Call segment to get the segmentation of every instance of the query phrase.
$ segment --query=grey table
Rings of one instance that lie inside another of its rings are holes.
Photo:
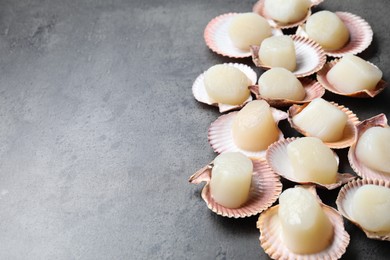
[[[216,109],[199,103],[192,97],[191,85],[199,74],[214,64],[233,61],[213,53],[206,46],[203,40],[203,30],[211,19],[223,13],[250,11],[255,1],[198,0],[188,1],[153,1],[131,0],[127,1],[1,0],[0,8],[0,259],[267,259],[266,255],[259,245],[259,233],[256,227],[257,216],[239,220],[220,217],[209,211],[200,197],[201,186],[190,185],[187,177],[214,158],[215,154],[207,142],[208,125],[220,115]],[[378,65],[384,71],[384,79],[390,80],[390,42],[389,23],[390,4],[384,0],[327,0],[314,10],[349,11],[362,17],[370,23],[375,33],[373,43],[361,56]],[[390,255],[389,243],[367,239],[361,231],[346,221],[346,228],[352,238],[344,259],[384,259]],[[360,119],[365,119],[382,112],[390,117],[390,89],[373,99],[359,100],[341,97],[327,93],[325,97],[345,105],[357,113]],[[337,190],[333,192],[319,192],[324,201],[334,206]],[[346,149],[339,152],[343,162],[341,170],[350,171],[346,158]],[[285,122],[281,124],[287,136],[298,136]],[[250,59],[236,60],[254,67]],[[262,70],[255,68],[259,76]]]

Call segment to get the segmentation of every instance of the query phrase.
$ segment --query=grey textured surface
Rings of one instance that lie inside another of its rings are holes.
[[[187,177],[214,158],[214,154],[207,141],[208,125],[219,116],[217,110],[196,102],[191,93],[191,86],[198,74],[215,64],[233,60],[212,53],[203,42],[203,31],[209,20],[222,13],[250,11],[255,1],[239,0],[147,1],[137,0],[127,1],[1,0],[0,8],[0,259],[264,259],[268,258],[259,246],[259,233],[255,226],[257,217],[237,220],[222,218],[209,211],[200,197],[201,186],[190,185]],[[383,69],[385,79],[390,81],[390,35],[388,26],[390,6],[387,0],[328,0],[315,10],[349,11],[362,17],[370,23],[375,34],[373,45],[361,55]],[[346,221],[346,227],[352,238],[344,259],[386,259],[390,254],[389,243],[367,239],[360,230]],[[386,89],[380,96],[370,100],[349,99],[327,94],[326,98],[336,101],[349,107],[364,119],[382,112],[390,117],[390,90]],[[321,191],[320,196],[330,204],[334,203],[337,192]],[[287,136],[298,135],[285,124],[281,124]],[[253,66],[250,59],[236,60]],[[338,152],[345,162],[346,150]],[[351,170],[344,162],[342,169]]]

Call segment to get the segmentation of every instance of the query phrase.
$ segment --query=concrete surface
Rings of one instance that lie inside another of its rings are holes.
[[[197,0],[189,1],[95,0],[74,1],[54,0],[1,0],[0,8],[0,259],[268,259],[258,242],[259,233],[255,226],[257,217],[237,220],[219,217],[209,211],[200,197],[201,186],[189,185],[188,176],[213,159],[215,155],[207,142],[208,125],[219,116],[218,110],[196,102],[191,93],[192,83],[199,74],[214,64],[233,61],[212,53],[203,42],[203,31],[209,20],[222,13],[250,11],[255,1]],[[362,17],[370,23],[375,34],[373,45],[361,55],[383,69],[385,79],[390,81],[390,36],[388,27],[390,6],[386,0],[328,0],[315,10],[349,11]],[[346,221],[346,227],[352,238],[344,259],[384,259],[390,255],[388,242],[368,240],[361,231]],[[361,100],[325,95],[330,99],[350,107],[362,120],[384,111],[390,117],[390,89],[374,99]],[[320,196],[332,206],[338,193],[321,191]],[[346,162],[346,150],[341,150],[342,170],[350,170]],[[282,122],[282,126],[287,136],[299,135]],[[250,59],[233,60],[253,66]]]

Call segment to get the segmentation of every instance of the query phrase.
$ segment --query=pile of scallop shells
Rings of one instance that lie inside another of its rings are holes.
[[[348,118],[343,138],[335,142],[324,142],[330,149],[349,149],[348,158],[351,167],[356,174],[338,173],[336,182],[331,184],[310,183],[297,181],[286,165],[286,146],[298,137],[285,138],[281,131],[279,139],[265,150],[256,152],[243,150],[236,146],[231,135],[232,122],[238,111],[249,102],[256,99],[268,101],[275,121],[288,119],[292,128],[304,136],[310,135],[295,125],[291,119],[313,100],[323,96],[326,90],[334,94],[354,98],[374,98],[388,85],[382,79],[375,89],[370,91],[361,91],[345,94],[333,87],[326,79],[326,73],[346,54],[359,54],[371,44],[373,33],[369,24],[362,18],[347,12],[334,12],[348,27],[350,35],[348,43],[341,49],[334,51],[326,51],[306,34],[304,23],[312,13],[312,8],[320,4],[323,0],[311,0],[311,5],[306,16],[299,21],[289,24],[282,24],[272,20],[264,10],[264,0],[259,0],[253,7],[252,11],[266,18],[272,28],[272,35],[282,35],[293,31],[291,37],[294,41],[298,63],[294,73],[304,87],[306,95],[303,101],[296,101],[285,99],[270,99],[261,97],[257,83],[258,76],[252,68],[244,64],[232,63],[226,64],[240,70],[249,78],[251,95],[245,102],[239,105],[229,105],[214,102],[208,95],[204,83],[205,73],[200,74],[193,83],[192,91],[196,101],[217,107],[222,115],[211,124],[208,133],[208,140],[213,150],[218,153],[239,151],[249,157],[254,164],[252,182],[248,201],[239,208],[227,208],[215,202],[211,194],[209,186],[213,161],[201,168],[189,178],[190,183],[197,184],[205,182],[201,195],[208,208],[217,214],[226,217],[241,218],[260,214],[257,226],[260,230],[260,245],[269,256],[276,259],[283,258],[301,259],[308,256],[291,253],[284,245],[278,234],[280,231],[273,218],[278,205],[274,205],[282,191],[282,178],[306,187],[315,193],[316,188],[332,190],[341,187],[336,202],[337,210],[322,203],[321,206],[333,224],[335,232],[333,241],[326,250],[313,255],[309,255],[310,259],[338,259],[344,254],[349,243],[349,236],[344,227],[343,216],[362,229],[370,239],[386,240],[390,242],[390,234],[370,231],[361,226],[356,220],[350,206],[352,197],[358,188],[365,185],[374,185],[390,188],[390,174],[368,167],[356,157],[356,144],[364,132],[373,127],[389,128],[386,116],[381,114],[363,121],[359,120],[355,114],[341,104],[329,102],[347,114]],[[264,70],[268,69],[259,59],[258,54],[259,46],[252,46],[248,52],[235,47],[229,38],[227,31],[228,24],[237,13],[228,13],[216,17],[207,24],[204,33],[205,44],[215,53],[232,58],[240,58],[251,57],[254,65]]]

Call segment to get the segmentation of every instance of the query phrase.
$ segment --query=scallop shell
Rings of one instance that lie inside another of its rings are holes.
[[[357,136],[356,141],[350,148],[348,154],[348,159],[350,163],[351,167],[360,177],[369,179],[373,179],[390,181],[390,174],[382,173],[384,172],[377,171],[366,166],[358,160],[355,153],[356,147],[357,142],[362,134],[368,129],[375,126],[385,127],[389,127],[387,123],[387,118],[383,113],[363,121],[356,126],[357,130]]]
[[[260,216],[257,223],[257,227],[260,231],[260,245],[269,256],[274,259],[295,259],[300,260],[335,259],[339,259],[345,252],[350,240],[348,233],[344,230],[344,224],[342,216],[335,209],[324,204],[320,203],[323,210],[333,225],[334,229],[334,237],[331,243],[327,248],[320,252],[315,254],[296,254],[292,252],[284,245],[281,234],[282,231],[278,217],[278,211],[279,205],[270,208],[263,212]],[[313,192],[316,190],[312,188]]]
[[[385,87],[387,87],[388,83],[383,80],[381,80],[373,90],[364,90],[358,91],[351,93],[344,93],[338,90],[337,88],[330,84],[326,77],[327,74],[332,67],[336,65],[339,60],[340,59],[336,59],[326,63],[321,70],[317,72],[317,79],[325,89],[333,93],[340,95],[358,98],[370,98],[374,97],[384,90]]]
[[[386,241],[390,241],[390,232],[382,232],[384,233],[373,232],[365,229],[361,226],[354,220],[353,213],[351,207],[352,203],[352,199],[355,193],[359,187],[366,185],[371,185],[369,184],[390,188],[390,182],[382,180],[377,180],[359,179],[350,182],[343,186],[340,191],[336,200],[336,204],[339,211],[343,216],[363,230],[367,237],[371,239],[381,240]]]
[[[209,22],[206,27],[204,33],[204,38],[207,46],[214,52],[221,55],[233,58],[243,58],[252,56],[250,51],[242,50],[234,46],[228,34],[228,29],[231,21],[234,16],[240,13],[228,13],[216,17]],[[272,32],[273,35],[283,35],[282,31],[278,29],[273,29]]]
[[[297,78],[308,76],[318,71],[322,68],[326,61],[326,57],[325,53],[320,45],[314,41],[308,38],[301,36],[296,35],[292,35],[291,38],[293,39],[295,47],[296,55],[297,68],[292,72]],[[258,46],[251,46],[252,59],[255,65],[264,69],[268,69],[271,67],[262,63],[260,59],[258,54],[260,47]]]
[[[359,120],[353,112],[347,108],[334,102],[329,102],[335,106],[346,114],[348,118],[347,121],[346,126],[344,130],[343,137],[339,141],[333,142],[323,142],[329,147],[335,149],[339,149],[346,148],[350,146],[354,143],[355,137],[357,133],[356,126],[359,122]],[[292,128],[293,128],[303,135],[306,136],[312,136],[302,129],[297,126],[293,123],[292,118],[303,110],[308,104],[308,103],[301,105],[294,105],[289,108],[288,113],[288,120]]]
[[[327,51],[325,50],[326,55],[333,57],[341,57],[347,54],[356,54],[360,53],[366,49],[371,43],[373,38],[373,32],[371,26],[362,18],[354,14],[347,12],[334,12],[344,23],[348,29],[350,34],[350,40],[345,46],[338,50]],[[305,37],[309,37],[308,36],[304,29],[304,26],[299,26],[296,32],[296,35],[301,35]]]
[[[231,105],[227,104],[217,103],[208,95],[204,84],[204,80],[205,72],[204,72],[197,77],[193,84],[192,89],[193,94],[196,100],[203,103],[210,105],[219,107],[219,110],[221,113],[233,110],[239,108],[243,107],[246,103],[252,100],[251,94],[244,103],[240,105]],[[233,63],[224,63],[224,64],[235,67],[243,72],[248,78],[252,84],[255,84],[257,80],[257,76],[255,71],[251,68],[245,64]]]
[[[244,205],[239,208],[227,208],[215,202],[211,194],[209,185],[211,176],[212,163],[204,167],[190,177],[189,182],[194,184],[198,184],[202,182],[207,182],[203,189],[201,195],[210,210],[221,216],[232,218],[239,218],[248,217],[259,213],[268,208],[276,201],[282,190],[282,184],[280,181],[280,177],[274,173],[268,165],[265,160],[258,160],[252,159],[254,168],[253,169],[252,184],[248,201]]]
[[[306,16],[300,20],[296,22],[288,24],[280,23],[279,22],[272,19],[266,12],[264,8],[264,6],[265,0],[258,0],[253,7],[253,12],[257,13],[266,18],[272,27],[283,29],[287,29],[292,28],[304,23],[311,14],[311,9],[309,9]],[[324,1],[322,0],[311,0],[311,7],[315,6]]]
[[[289,106],[293,104],[302,104],[307,103],[311,101],[316,98],[322,97],[324,94],[325,90],[320,83],[314,80],[307,78],[301,78],[299,79],[303,86],[305,91],[305,95],[304,99],[299,101],[287,99],[275,99],[263,97],[260,95],[260,91],[261,86],[257,85],[253,85],[249,87],[252,93],[256,96],[256,99],[263,99],[267,101],[271,106],[276,107],[284,107]]]
[[[337,173],[337,182],[330,184],[323,184],[315,182],[302,182],[297,180],[289,160],[287,152],[287,145],[295,140],[300,138],[286,138],[288,139],[281,140],[271,144],[267,150],[266,157],[268,163],[274,172],[287,179],[294,182],[302,184],[314,184],[320,187],[330,190],[337,188],[351,180],[357,177],[353,175],[348,173]],[[339,158],[335,152],[335,157],[339,163]]]
[[[218,153],[229,152],[240,152],[249,157],[254,158],[265,158],[266,150],[258,151],[250,151],[244,150],[238,147],[234,142],[232,135],[232,126],[234,119],[238,112],[236,111],[226,114],[222,115],[210,125],[208,132],[208,139],[210,144],[214,151]],[[272,114],[276,122],[287,118],[287,114],[283,111],[271,108]],[[279,140],[284,138],[283,134],[280,130]]]

